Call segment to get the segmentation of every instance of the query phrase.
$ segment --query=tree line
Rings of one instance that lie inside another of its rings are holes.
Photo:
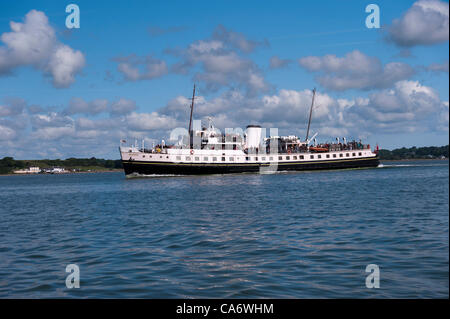
[[[69,169],[78,169],[83,170],[83,168],[88,169],[102,168],[103,169],[121,169],[122,167],[121,160],[114,160],[98,159],[94,157],[90,158],[70,158],[62,160],[60,159],[27,160],[16,160],[11,157],[5,157],[0,160],[0,174],[6,174],[10,173],[15,170],[20,169],[27,168],[31,166],[37,166],[41,168],[58,167]]]
[[[56,167],[60,167],[68,169],[93,169],[97,168],[110,169],[121,169],[122,165],[121,160],[114,160],[98,159],[94,157],[88,158],[70,158],[62,160],[60,159],[26,160],[16,160],[11,157],[5,157],[0,160],[0,174],[5,174],[12,173],[12,171],[19,169],[27,168],[31,166],[37,166],[41,168]],[[381,160],[423,159],[449,157],[449,145],[437,147],[436,146],[426,147],[421,147],[401,148],[392,150],[379,149],[379,155]]]
[[[438,146],[425,147],[421,147],[417,148],[418,147],[405,148],[405,147],[397,149],[391,150],[393,151],[382,149],[379,150],[379,155],[381,160],[391,160],[414,159],[425,159],[446,157],[447,159],[449,156],[449,145],[445,146],[436,147]]]

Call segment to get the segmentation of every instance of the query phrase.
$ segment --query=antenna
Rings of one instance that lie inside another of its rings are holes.
[[[316,138],[315,137],[319,134],[316,132],[311,138],[311,139],[306,141],[307,145],[309,145],[312,140]]]
[[[189,128],[190,144],[190,148],[193,149],[193,142],[192,125],[192,120],[194,105],[195,95],[195,91],[196,87],[194,83],[192,100],[190,114]]]
[[[306,138],[305,140],[308,141],[310,126],[312,114],[313,106],[314,106],[314,102],[316,90],[314,87],[313,92],[312,101],[310,109],[309,119],[308,124]]]
[[[211,116],[209,116],[207,117],[208,123],[208,129],[212,128],[210,129],[214,128],[214,126],[213,121]]]
[[[196,87],[195,84],[194,84],[192,100],[191,105],[190,117],[189,128],[189,133],[192,129],[192,120],[194,105],[195,95],[195,91]]]

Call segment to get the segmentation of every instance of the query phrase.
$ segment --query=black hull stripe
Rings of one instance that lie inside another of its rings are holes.
[[[222,174],[233,173],[258,172],[260,167],[267,168],[271,167],[269,163],[242,163],[238,164],[228,163],[174,163],[152,162],[126,161],[122,161],[126,176],[134,173],[147,175],[158,174],[190,175],[205,174]],[[376,167],[380,164],[378,157],[370,158],[348,159],[339,160],[293,162],[275,162],[272,164],[278,164],[277,171],[293,170],[291,171],[314,170],[338,169],[355,168],[363,168]]]
[[[254,166],[269,166],[274,164],[281,165],[291,165],[325,163],[331,163],[350,162],[359,161],[379,159],[376,157],[371,157],[369,158],[346,159],[338,160],[312,161],[297,161],[283,162],[285,161],[277,162],[251,163],[200,163],[162,162],[135,161],[122,161],[123,164],[138,164],[161,165],[175,165],[180,166],[178,165],[197,166],[201,167],[204,166],[249,166],[247,165]]]

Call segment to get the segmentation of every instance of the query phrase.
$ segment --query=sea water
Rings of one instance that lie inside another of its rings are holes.
[[[380,168],[354,170],[214,176],[155,177],[127,179],[123,173],[104,173],[52,175],[0,176],[0,297],[5,298],[116,298],[361,298],[449,298],[449,161],[410,161],[406,162],[384,162]],[[66,266],[74,263],[79,269],[80,287],[69,289],[66,285]],[[368,288],[366,266],[375,264],[379,270],[379,288]]]

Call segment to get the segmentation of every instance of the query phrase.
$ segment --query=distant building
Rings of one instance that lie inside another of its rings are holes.
[[[47,168],[43,170],[43,172],[51,174],[68,173],[69,171],[63,168],[58,167],[54,167],[52,168]]]
[[[68,172],[63,168],[56,167],[52,169],[52,173],[63,173]]]
[[[36,174],[41,172],[41,169],[38,167],[30,167],[26,169],[22,169],[13,171],[13,173],[18,174]]]

